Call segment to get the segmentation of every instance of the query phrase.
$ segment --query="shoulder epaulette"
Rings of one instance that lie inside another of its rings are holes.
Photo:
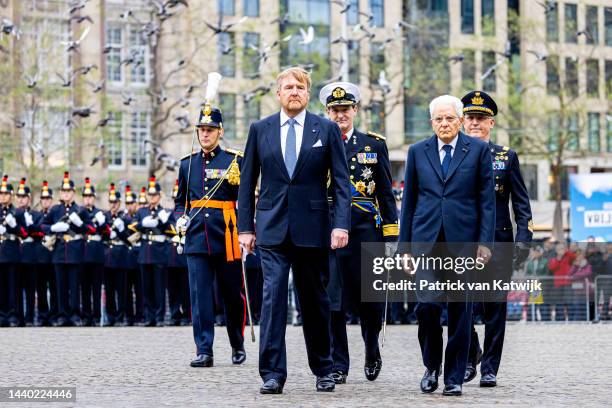
[[[367,134],[368,136],[373,137],[379,140],[386,140],[386,139],[383,135],[370,131],[368,131]]]
[[[506,146],[503,146],[502,149],[503,151],[507,151],[510,150],[510,147]]]
[[[238,155],[236,156],[243,157],[244,155],[243,151],[242,151],[235,149],[230,148],[226,148],[225,151],[231,154]]]
[[[180,160],[183,160],[189,158],[191,156],[196,154],[198,152],[194,151],[193,152],[182,157]]]

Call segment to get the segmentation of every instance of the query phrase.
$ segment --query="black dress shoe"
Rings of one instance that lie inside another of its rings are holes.
[[[233,349],[232,352],[232,363],[238,365],[243,363],[246,359],[246,353],[243,348],[239,350]]]
[[[283,390],[283,384],[278,381],[279,380],[274,379],[270,379],[264,382],[264,383],[260,389],[260,393],[263,394],[282,394]]]
[[[157,327],[163,327],[165,326],[163,321],[157,321],[155,325]]]
[[[493,387],[497,386],[496,375],[489,373],[490,374],[485,374],[481,376],[480,383],[480,387]]]
[[[423,393],[432,393],[438,388],[438,384],[439,370],[431,370],[427,369],[424,374],[420,383],[420,388]]]
[[[375,381],[378,376],[381,370],[382,366],[382,360],[379,356],[376,360],[369,362],[366,359],[366,362],[364,366],[364,371],[366,378],[370,381]]]
[[[476,366],[472,363],[468,363],[466,367],[466,369],[464,377],[464,383],[470,382],[472,380],[476,377],[477,371]]]
[[[318,376],[316,380],[316,390],[320,392],[333,392],[335,388],[335,382],[331,375],[327,375],[325,376]]]
[[[180,326],[188,326],[192,323],[188,320],[180,320]]]
[[[212,367],[214,362],[213,357],[205,354],[198,354],[190,363],[191,368],[192,367]]]
[[[156,323],[154,322],[156,321],[153,320],[149,321],[145,321],[142,325],[145,327],[154,327]]]
[[[462,395],[462,386],[460,385],[455,384],[451,384],[445,386],[442,394],[446,396],[458,396]]]
[[[336,371],[331,374],[332,379],[334,380],[335,384],[346,384],[347,374],[342,371]]]

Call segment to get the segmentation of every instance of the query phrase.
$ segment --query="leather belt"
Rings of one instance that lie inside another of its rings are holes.
[[[61,238],[65,241],[63,242],[68,242],[75,241],[83,239],[83,235],[81,234],[76,234],[71,236],[70,234],[64,234]]]
[[[6,240],[13,241],[17,240],[17,236],[14,234],[3,234],[5,235],[0,235],[0,242]]]
[[[103,239],[102,238],[100,235],[88,235],[87,237],[87,241],[90,242],[90,241],[99,242]]]
[[[123,241],[119,240],[114,240],[110,241],[110,243],[112,246],[122,246],[126,244]]]
[[[201,199],[191,201],[190,204],[191,208],[214,208],[223,210],[223,214],[226,228],[225,233],[226,258],[228,262],[241,259],[240,249],[238,239],[236,216],[235,210],[236,206],[236,201],[226,201]],[[230,232],[230,221],[233,225],[233,232]]]
[[[35,242],[33,237],[28,237],[24,239],[23,238],[22,243],[31,243]]]
[[[143,234],[142,239],[145,240],[152,242],[155,242],[162,243],[166,242],[166,236],[164,235],[144,235]]]

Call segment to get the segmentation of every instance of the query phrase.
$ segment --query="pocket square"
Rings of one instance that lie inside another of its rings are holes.
[[[312,147],[312,148],[321,147],[323,146],[321,140],[319,139]]]

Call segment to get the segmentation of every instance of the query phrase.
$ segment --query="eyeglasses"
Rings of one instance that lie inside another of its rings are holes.
[[[454,122],[454,121],[458,119],[458,117],[454,116],[447,116],[445,117],[436,117],[432,118],[432,121],[437,124],[441,124],[445,121],[450,124]]]

